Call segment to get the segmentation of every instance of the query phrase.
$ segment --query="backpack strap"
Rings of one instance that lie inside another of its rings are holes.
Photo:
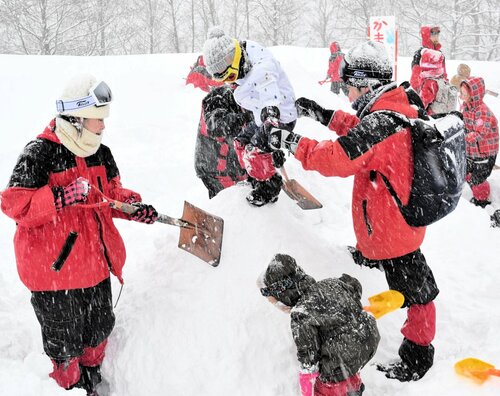
[[[390,183],[388,179],[383,173],[377,171],[375,172],[379,174],[391,195],[397,204],[402,213],[404,206],[401,201],[396,192]],[[410,127],[411,129],[412,124],[411,120],[405,116],[403,114],[387,110],[380,110],[375,113],[383,113],[393,117],[397,119],[401,122],[404,127]]]

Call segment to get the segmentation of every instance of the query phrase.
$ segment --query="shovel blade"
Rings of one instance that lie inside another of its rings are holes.
[[[491,374],[491,372],[495,370],[494,366],[488,363],[475,358],[466,358],[456,363],[454,367],[457,374],[473,379],[479,383],[483,383]]]
[[[304,210],[319,209],[323,207],[321,203],[301,185],[294,179],[284,181],[282,188],[289,197],[297,202],[297,204],[300,208]]]
[[[370,305],[363,308],[367,311],[372,313],[376,319],[380,318],[386,314],[398,309],[401,308],[404,303],[404,296],[399,292],[395,290],[389,290],[367,298],[370,304]]]
[[[178,247],[196,256],[214,267],[218,266],[221,254],[224,222],[222,218],[210,214],[185,201],[182,219],[194,225],[194,228],[181,228],[178,245]]]

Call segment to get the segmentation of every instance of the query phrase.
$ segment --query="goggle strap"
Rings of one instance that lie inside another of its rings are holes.
[[[71,111],[92,106],[95,105],[95,100],[92,95],[90,95],[85,97],[74,100],[67,101],[59,100],[56,101],[56,107],[58,112]]]

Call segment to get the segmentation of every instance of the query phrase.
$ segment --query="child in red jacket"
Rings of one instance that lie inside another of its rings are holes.
[[[442,46],[439,41],[440,28],[436,26],[431,26],[425,25],[420,28],[422,46],[415,52],[413,59],[411,63],[411,74],[410,83],[413,89],[418,91],[420,84],[420,61],[422,53],[422,50],[426,48],[435,50],[440,51]],[[447,79],[447,76],[444,58],[443,57],[444,78]]]
[[[457,98],[457,92],[456,87],[450,85],[444,77],[445,70],[444,67],[444,55],[439,51],[425,48],[421,51],[420,68],[420,78],[419,76],[420,85],[419,90],[421,99],[428,114],[447,113],[456,110]]]
[[[473,192],[473,197],[470,201],[478,206],[484,207],[489,204],[490,186],[487,179],[491,174],[499,149],[499,138],[498,121],[490,109],[483,101],[485,93],[485,87],[484,80],[480,77],[470,77],[461,83],[460,90],[460,97],[463,101],[462,110],[466,131],[467,174],[466,179]]]
[[[331,83],[331,91],[336,94],[340,94],[341,89],[345,96],[349,95],[348,94],[348,90],[346,84],[340,79],[339,74],[339,68],[341,63],[344,58],[344,55],[340,48],[338,42],[332,42],[330,45],[330,50],[331,54],[329,60],[329,67],[327,72],[327,76],[325,82],[329,79]]]

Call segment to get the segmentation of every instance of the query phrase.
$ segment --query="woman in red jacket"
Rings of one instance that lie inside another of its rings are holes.
[[[299,114],[312,116],[338,134],[339,138],[335,141],[318,141],[282,130],[276,130],[271,133],[270,142],[274,148],[285,148],[292,152],[306,170],[315,170],[325,176],[354,177],[352,201],[352,215],[357,244],[352,253],[356,263],[383,270],[390,288],[401,292],[405,298],[405,305],[408,309],[406,322],[401,330],[404,339],[399,350],[400,361],[393,364],[378,366],[379,370],[384,371],[387,377],[405,381],[417,380],[423,377],[433,364],[434,348],[431,343],[435,334],[435,309],[433,301],[439,292],[432,273],[420,249],[425,233],[425,227],[413,227],[407,224],[384,181],[384,175],[404,205],[409,201],[413,174],[413,161],[411,131],[403,125],[399,117],[394,117],[390,113],[398,113],[409,118],[417,118],[417,109],[415,105],[422,102],[413,90],[391,83],[392,69],[383,44],[370,41],[354,47],[347,53],[341,74],[349,89],[349,98],[357,112],[357,117],[341,111],[326,110],[306,99],[298,99],[297,104]]]
[[[69,81],[57,106],[58,114],[38,137],[27,145],[18,160],[6,189],[2,194],[2,210],[17,223],[14,241],[18,272],[21,280],[32,293],[31,302],[41,326],[44,349],[54,364],[51,375],[61,387],[68,389],[75,387],[85,388],[89,395],[97,395],[95,388],[101,380],[100,369],[106,344],[115,322],[112,306],[110,272],[123,283],[121,276],[126,254],[123,242],[113,222],[114,216],[152,224],[158,218],[155,209],[149,205],[142,204],[140,195],[122,187],[119,172],[109,148],[101,144],[104,128],[104,120],[109,114],[109,107],[112,97],[110,89],[105,82],[97,82],[92,75],[79,75]],[[128,216],[101,205],[102,195],[136,205],[138,209],[134,215]]]
[[[337,95],[340,94],[341,89],[345,96],[349,95],[347,87],[344,83],[339,76],[339,68],[341,63],[344,58],[344,55],[340,48],[339,42],[332,42],[330,45],[330,50],[331,54],[329,58],[329,66],[327,72],[327,76],[325,81],[330,80],[331,84],[330,90]]]
[[[421,40],[422,46],[414,54],[411,64],[411,74],[410,83],[413,89],[417,91],[420,89],[421,83],[420,77],[421,73],[420,62],[422,54],[422,50],[426,48],[434,50],[441,51],[442,46],[439,41],[440,28],[436,26],[430,26],[426,25],[421,27],[420,31],[421,35]],[[447,77],[444,56],[442,62],[442,67],[444,71],[443,77],[447,81]]]
[[[490,109],[483,101],[485,93],[485,87],[484,80],[479,77],[470,77],[461,83],[460,90],[460,97],[463,101],[462,110],[466,131],[466,140],[467,172],[466,179],[473,192],[473,197],[470,201],[478,206],[484,207],[489,204],[490,186],[487,179],[491,174],[499,149],[499,138],[498,121]]]

